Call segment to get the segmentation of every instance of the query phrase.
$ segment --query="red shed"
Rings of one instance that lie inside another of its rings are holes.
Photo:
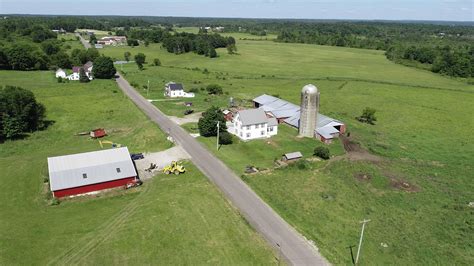
[[[105,129],[101,128],[97,129],[95,129],[90,132],[90,136],[93,138],[99,138],[103,137],[107,135]]]
[[[120,186],[124,186],[128,183],[135,182],[137,178],[137,174],[129,153],[127,147],[119,148],[62,156],[48,158],[48,166],[50,182],[50,188],[54,197],[61,197],[86,193]]]

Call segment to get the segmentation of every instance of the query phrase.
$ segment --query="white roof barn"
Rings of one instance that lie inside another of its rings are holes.
[[[117,180],[134,177],[135,178],[137,174],[127,147],[118,148],[84,153],[53,157],[48,157],[48,166],[51,192],[80,187]]]

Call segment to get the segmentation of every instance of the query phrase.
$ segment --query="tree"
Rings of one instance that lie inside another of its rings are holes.
[[[211,58],[215,58],[217,57],[217,53],[215,49],[213,48],[212,47],[209,51],[209,57]]]
[[[56,40],[45,40],[45,41],[41,43],[41,47],[43,50],[47,55],[51,55],[55,54],[59,52],[61,48],[60,47],[60,42],[59,42]]]
[[[69,56],[66,52],[61,51],[51,56],[51,65],[54,66],[61,68],[68,68],[68,69],[72,67],[72,63]]]
[[[127,45],[130,46],[135,47],[133,46],[138,46],[139,44],[138,40],[129,38],[128,40],[127,38]]]
[[[328,160],[330,157],[330,152],[328,148],[326,147],[321,146],[317,146],[314,150],[314,155],[319,157],[325,160]]]
[[[234,54],[237,50],[236,46],[234,45],[236,44],[230,44],[226,46],[228,47],[227,48],[228,54]]]
[[[220,132],[219,137],[219,144],[224,145],[228,145],[233,143],[233,139],[232,135],[228,132]]]
[[[160,59],[156,58],[153,60],[154,67],[155,66],[161,66],[161,62]]]
[[[95,35],[96,34],[92,34],[89,39],[89,43],[94,45],[95,44],[97,43],[97,39]]]
[[[127,61],[128,62],[130,58],[131,54],[131,53],[127,51],[125,52],[124,53],[124,57],[125,61]]]
[[[211,84],[207,86],[206,89],[209,95],[210,94],[219,95],[223,94],[223,90],[221,86],[217,84]]]
[[[7,56],[10,67],[14,70],[26,70],[33,69],[35,65],[36,61],[31,51],[35,49],[32,46],[24,44],[19,44],[14,46],[7,50]]]
[[[138,53],[134,58],[136,63],[141,71],[143,69],[143,65],[145,62],[146,58],[145,54],[141,53]]]
[[[37,130],[44,126],[45,109],[43,105],[37,102],[33,93],[20,87],[6,86],[0,89],[0,140],[16,138],[23,133],[30,132]]]
[[[84,68],[81,67],[80,69],[79,76],[79,80],[81,83],[85,83],[90,82],[90,80],[88,76],[87,76],[85,71]]]
[[[149,42],[150,41],[146,40],[144,42],[145,47],[148,47],[149,46]]]
[[[94,62],[92,70],[93,76],[94,78],[103,79],[109,79],[115,76],[116,70],[113,64],[113,60],[109,57],[103,56],[99,56]]]
[[[360,116],[355,118],[358,120],[358,121],[369,124],[374,125],[377,120],[375,116],[375,114],[376,110],[372,108],[367,107],[363,110],[363,114]]]
[[[220,126],[220,132],[226,132],[227,128],[225,122],[224,116],[222,112],[218,107],[212,106],[201,115],[203,116],[199,119],[198,124],[199,131],[201,136],[208,137],[217,135],[217,123],[219,120]]]

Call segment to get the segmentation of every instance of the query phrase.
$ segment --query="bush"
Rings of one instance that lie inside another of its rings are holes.
[[[161,66],[161,62],[160,59],[156,58],[153,60],[153,65],[156,66]]]
[[[233,139],[232,135],[228,132],[220,132],[219,137],[219,144],[224,145],[228,145],[233,143]]]
[[[374,125],[377,120],[375,116],[375,114],[376,110],[372,108],[367,107],[363,110],[363,114],[360,116],[355,118],[359,121],[363,123],[367,123],[373,125]]]
[[[209,94],[219,95],[223,94],[223,90],[221,86],[217,84],[211,84],[207,86],[206,89]]]
[[[135,88],[138,89],[139,88],[139,84],[135,82],[131,82],[130,85]]]
[[[319,146],[314,149],[314,155],[319,157],[325,160],[329,159],[330,157],[330,152],[328,148],[327,147]]]
[[[197,88],[192,88],[188,91],[194,93],[199,93],[199,89]]]
[[[53,198],[50,203],[51,206],[55,206],[60,204],[60,200],[56,199],[58,198]]]

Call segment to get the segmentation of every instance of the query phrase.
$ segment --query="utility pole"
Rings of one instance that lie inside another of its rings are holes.
[[[220,125],[220,121],[217,121],[217,137],[216,148],[218,151],[219,147],[219,137]]]
[[[149,94],[150,85],[150,82],[148,79],[147,92],[147,98]]]
[[[356,246],[354,245],[352,245],[346,248],[350,249],[351,256],[352,264],[355,265],[355,262],[353,253],[353,249],[352,248]]]
[[[364,220],[359,223],[362,223],[362,227],[361,234],[358,247],[355,263],[357,266],[358,262],[360,253],[363,237],[365,227],[366,223],[370,222],[371,220],[364,219]]]

